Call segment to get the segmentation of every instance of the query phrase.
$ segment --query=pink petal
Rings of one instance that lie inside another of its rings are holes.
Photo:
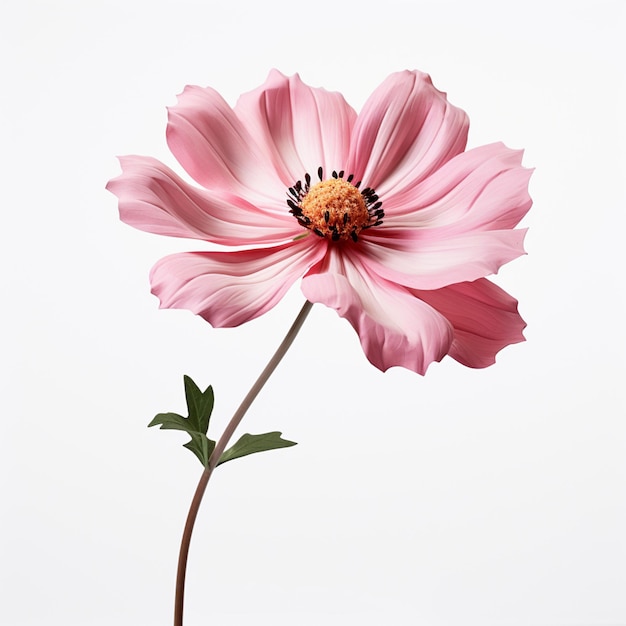
[[[524,254],[523,241],[527,229],[475,232],[447,239],[443,237],[432,237],[430,232],[426,229],[421,231],[408,232],[405,238],[375,238],[368,233],[367,239],[360,242],[363,261],[371,271],[388,280],[417,289],[436,289],[460,282],[471,281],[496,273],[502,265]]]
[[[152,233],[178,237],[201,239],[224,245],[237,245],[269,243],[277,243],[301,234],[302,229],[285,208],[281,213],[264,210],[232,194],[209,192],[192,187],[175,174],[172,170],[155,159],[136,156],[121,157],[122,174],[108,183],[107,188],[119,198],[120,217],[127,224]]]
[[[354,129],[349,159],[345,169],[368,186],[373,187],[380,197],[385,197],[400,189],[415,185],[465,149],[469,120],[464,112],[448,103],[445,95],[434,87],[429,76],[417,71],[404,71],[390,76],[377,88],[367,101],[357,119]]]
[[[352,325],[358,334],[365,354],[372,364],[383,371],[393,366],[402,366],[423,375],[431,362],[441,360],[448,351],[453,339],[453,330],[448,321],[431,307],[414,296],[406,289],[371,274],[361,262],[358,256],[344,248],[344,253],[336,248],[330,248],[326,259],[316,267],[303,279],[302,290],[309,301],[322,303],[334,309]]]
[[[312,235],[278,247],[231,252],[203,252],[174,254],[160,260],[151,271],[152,292],[160,299],[162,308],[179,308],[188,309],[202,317],[215,327],[234,327],[258,317],[273,307],[284,295],[295,281],[300,277],[325,254],[326,242]]]
[[[482,368],[494,364],[496,352],[508,345],[524,341],[522,332],[526,324],[518,313],[516,300],[496,285],[485,279],[481,279],[470,283],[462,283],[431,291],[423,291],[411,290],[415,295],[445,316],[454,328],[454,339],[448,354],[467,367]]]
[[[226,189],[256,203],[265,201],[275,205],[278,201],[284,207],[285,186],[272,166],[272,156],[258,146],[233,111],[220,95],[213,89],[188,85],[179,96],[177,105],[168,109],[167,141],[172,152],[184,168],[195,180],[208,189]]]
[[[401,229],[445,228],[445,235],[458,234],[475,230],[492,230],[514,228],[533,204],[528,192],[528,184],[532,171],[521,166],[522,152],[509,149],[500,142],[471,150],[455,157],[418,185],[410,187],[384,198],[385,227]]]
[[[342,170],[347,157],[351,130],[357,115],[340,94],[305,85],[297,75],[286,77],[274,69],[269,75],[266,83],[257,89],[241,96],[235,107],[235,112],[256,142],[263,147],[264,153],[272,156],[273,167],[282,175],[281,180],[286,187],[303,178],[305,173],[315,174],[320,165],[328,175],[333,169]]]

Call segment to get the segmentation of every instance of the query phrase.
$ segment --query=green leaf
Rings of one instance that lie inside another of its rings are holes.
[[[159,425],[161,425],[161,429],[171,429],[189,431],[190,425],[187,419],[175,413],[163,413],[155,416],[155,418],[149,423],[148,427]]]
[[[245,434],[230,448],[222,454],[217,464],[218,465],[237,458],[264,451],[297,445],[296,442],[286,440],[281,438],[282,433],[275,431],[267,433],[255,435],[249,434]]]
[[[185,393],[189,416],[189,420],[194,424],[196,430],[203,433],[207,434],[210,418],[214,404],[214,394],[211,385],[203,393],[191,378],[185,375],[184,379]]]
[[[209,439],[206,435],[199,433],[189,433],[192,439],[187,443],[182,445],[186,448],[192,451],[200,461],[205,468],[216,444],[215,441]]]
[[[208,426],[214,403],[214,395],[211,385],[203,393],[191,378],[184,376],[184,383],[187,406],[189,415],[184,417],[175,413],[160,413],[149,423],[148,427],[159,425],[161,429],[170,429],[183,431],[190,435],[191,440],[183,445],[194,453],[206,468],[210,456],[215,446],[215,442],[207,437]]]

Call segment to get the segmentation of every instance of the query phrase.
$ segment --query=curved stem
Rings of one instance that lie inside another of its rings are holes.
[[[211,455],[207,466],[202,474],[191,503],[182,537],[177,572],[174,619],[174,626],[183,626],[183,615],[186,569],[191,538],[198,511],[205,491],[211,475],[235,430],[254,400],[282,359],[293,342],[313,306],[311,302],[306,301],[282,342],[234,414],[216,445]]]

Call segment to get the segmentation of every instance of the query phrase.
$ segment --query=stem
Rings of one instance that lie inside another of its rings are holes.
[[[311,302],[306,301],[282,342],[234,414],[216,445],[211,455],[207,466],[202,474],[191,503],[182,537],[177,572],[174,619],[174,626],[183,626],[183,612],[186,569],[191,538],[196,517],[205,491],[211,475],[235,430],[251,405],[290,347],[313,306]]]

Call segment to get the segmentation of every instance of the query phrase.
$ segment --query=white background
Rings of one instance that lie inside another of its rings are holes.
[[[157,411],[184,411],[182,376],[189,373],[201,386],[214,385],[217,400],[211,431],[218,434],[276,346],[304,301],[297,285],[271,313],[239,329],[216,330],[186,311],[159,311],[146,279],[151,265],[164,254],[203,246],[137,232],[118,221],[116,199],[103,188],[119,171],[116,154],[154,155],[180,171],[165,144],[166,108],[187,83],[214,86],[230,101],[263,82],[270,67],[301,75],[306,83],[342,92],[358,111],[369,93],[393,70],[421,68],[471,117],[470,147],[499,140],[526,151],[524,164],[535,169],[526,256],[505,267],[495,280],[519,299],[528,342],[507,348],[488,370],[470,370],[447,358],[422,377],[396,368],[383,375],[368,363],[350,326],[317,304],[291,351],[244,421],[242,433],[281,430],[299,446],[244,459],[218,469],[199,515],[188,575],[187,625],[608,626],[626,623],[626,414],[624,398],[624,170],[624,1],[583,2],[325,2],[88,2],[12,1],[0,8],[1,96],[2,413],[0,417],[0,623],[7,626],[154,626],[170,624],[177,551],[186,511],[201,469],[179,434],[145,428]]]

